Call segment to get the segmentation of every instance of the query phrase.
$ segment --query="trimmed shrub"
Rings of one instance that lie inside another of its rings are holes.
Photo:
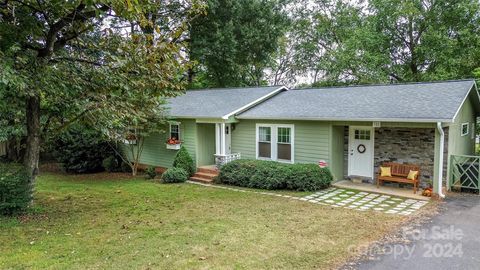
[[[328,168],[321,168],[315,164],[286,164],[273,161],[249,160],[244,160],[240,159],[229,163],[221,167],[219,175],[215,181],[219,183],[252,188],[268,189],[272,190],[277,189],[285,189],[301,191],[315,191],[321,189],[327,188],[333,180],[333,178]]]
[[[102,165],[104,169],[108,172],[117,172],[121,170],[120,163],[118,160],[115,156],[111,155],[103,160]]]
[[[30,178],[28,173],[25,167],[18,164],[0,163],[0,214],[5,215],[11,215],[22,211],[28,207],[32,196],[32,191],[29,184]]]
[[[53,143],[52,145],[56,159],[61,162],[65,170],[71,173],[86,173],[102,171],[104,159],[114,154],[113,150],[105,139],[101,132],[82,126],[74,126],[67,131],[62,133]]]
[[[153,179],[155,178],[157,174],[155,169],[157,169],[154,166],[150,166],[145,169],[145,174],[147,179]]]
[[[188,174],[188,176],[192,176],[195,172],[196,170],[194,162],[192,158],[185,147],[182,146],[179,150],[176,155],[173,163],[173,167],[177,168],[181,168],[185,170]]]
[[[161,181],[164,183],[179,183],[187,181],[187,180],[189,176],[186,170],[179,168],[174,167],[167,170],[163,173],[161,177]]]

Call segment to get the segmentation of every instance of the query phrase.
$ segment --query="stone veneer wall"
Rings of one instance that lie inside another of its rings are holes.
[[[433,180],[434,163],[435,135],[436,130],[433,128],[379,128],[375,129],[374,156],[375,172],[377,173],[380,165],[384,162],[392,162],[416,164],[420,166],[421,173],[420,180],[420,186],[425,186],[427,181]],[[447,163],[446,156],[448,143],[446,143],[444,151],[444,175],[446,175],[446,168],[445,164]],[[448,142],[447,133],[448,135],[448,129],[445,133],[445,142]]]

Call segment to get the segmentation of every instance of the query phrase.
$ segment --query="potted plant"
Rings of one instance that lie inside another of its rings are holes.
[[[425,189],[423,190],[422,195],[424,196],[431,197],[433,192],[433,185],[431,180],[426,181],[427,185]]]
[[[179,150],[181,146],[181,141],[174,137],[170,138],[169,138],[166,143],[166,148],[168,149],[175,150]]]
[[[137,139],[135,134],[133,133],[128,133],[126,136],[125,140],[125,144],[131,144],[133,145],[137,143]]]

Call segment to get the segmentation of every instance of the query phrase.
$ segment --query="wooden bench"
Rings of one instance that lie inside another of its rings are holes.
[[[419,181],[418,180],[420,173],[420,167],[416,165],[395,163],[391,162],[388,162],[381,165],[381,167],[391,167],[391,176],[381,176],[381,172],[380,167],[378,171],[377,184],[377,189],[381,184],[382,182],[386,181],[391,182],[395,182],[413,184],[414,194],[416,193],[418,186]],[[406,179],[411,169],[413,171],[418,171],[418,172],[414,180]]]

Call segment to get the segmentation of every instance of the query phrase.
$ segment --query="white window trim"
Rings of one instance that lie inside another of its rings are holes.
[[[255,142],[256,154],[256,159],[261,160],[269,160],[281,162],[286,163],[294,163],[295,150],[295,130],[293,124],[265,124],[258,123],[256,126],[256,138]],[[290,133],[291,157],[291,160],[277,159],[278,129],[283,127],[286,128],[290,128],[291,132]],[[259,127],[271,127],[271,142],[270,140],[271,148],[271,158],[259,157],[259,149],[258,144],[259,146],[260,138]]]
[[[177,125],[178,127],[178,137],[180,137],[176,139],[181,141],[181,131],[180,122],[170,122],[169,125],[169,131],[168,136],[170,140],[171,137],[172,125]]]
[[[470,128],[470,123],[468,122],[463,123],[461,124],[461,128],[460,133],[461,131],[461,136],[467,136],[469,134]],[[465,125],[467,128],[467,129],[466,133],[463,132]]]
[[[470,131],[471,135],[471,138],[472,140],[475,139],[476,130],[475,128],[475,124],[476,123],[472,122],[471,127],[471,133]]]

